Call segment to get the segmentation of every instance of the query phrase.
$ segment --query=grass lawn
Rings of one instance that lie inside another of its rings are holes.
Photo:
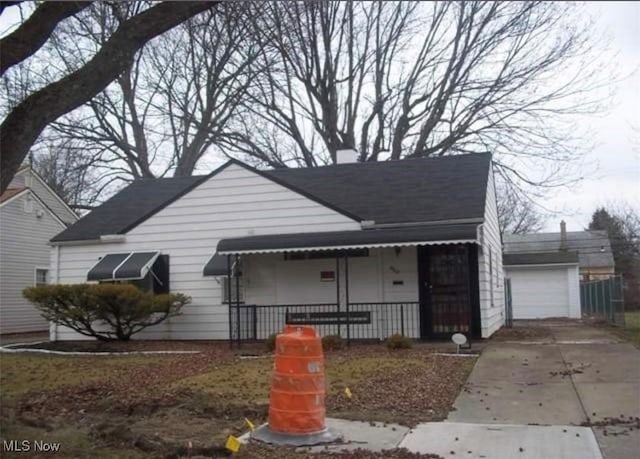
[[[613,330],[617,335],[630,341],[635,345],[640,348],[640,311],[629,311],[625,313],[625,327],[615,327]]]
[[[257,424],[266,421],[273,356],[265,354],[246,359],[219,343],[199,347],[201,354],[153,356],[59,356],[32,354],[0,354],[1,423],[0,440],[39,440],[61,443],[61,451],[56,457],[185,457],[190,456],[227,457],[222,445],[229,434],[239,435],[246,430],[245,417]],[[420,345],[411,350],[391,351],[380,345],[358,345],[348,350],[334,351],[327,354],[327,408],[329,416],[413,425],[417,422],[444,419],[473,366],[476,359],[436,356],[430,348]],[[282,457],[282,451],[248,447],[239,457]],[[353,395],[348,399],[343,391],[348,386]],[[3,452],[2,457],[12,457],[12,453]],[[288,450],[287,457],[299,457]],[[405,457],[402,451],[396,457]]]

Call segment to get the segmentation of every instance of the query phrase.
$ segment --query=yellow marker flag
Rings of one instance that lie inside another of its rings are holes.
[[[251,431],[255,430],[255,426],[249,419],[245,417],[245,419],[244,417],[245,422]]]
[[[227,440],[224,447],[233,453],[237,453],[239,450],[240,446],[240,442],[237,438],[232,435],[230,435]]]
[[[346,396],[346,397],[350,399],[352,398],[352,394],[349,388],[347,387],[346,386],[344,392]]]

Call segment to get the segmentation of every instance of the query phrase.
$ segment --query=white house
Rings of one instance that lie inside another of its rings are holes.
[[[69,225],[77,221],[78,217],[58,195],[30,167],[26,166],[19,170],[5,192],[0,195],[0,334],[46,330],[49,326],[33,305],[22,296],[22,289],[49,281],[50,239]]]
[[[504,323],[502,256],[490,154],[478,154],[374,163],[344,163],[353,154],[339,151],[339,165],[312,168],[259,171],[233,159],[207,176],[136,181],[75,224],[52,239],[51,276],[55,283],[106,282],[134,282],[157,291],[182,292],[192,297],[192,303],[184,308],[182,315],[142,332],[138,337],[149,339],[262,339],[289,323],[316,324],[322,334],[339,333],[350,338],[382,339],[394,333],[425,339],[461,332],[478,337],[488,337]],[[52,340],[82,339],[66,328],[51,326]]]

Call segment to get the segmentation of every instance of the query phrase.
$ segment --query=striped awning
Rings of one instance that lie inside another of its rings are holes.
[[[319,250],[334,250],[381,247],[431,245],[444,244],[477,243],[478,237],[477,227],[479,223],[467,223],[469,224],[419,226],[413,227],[365,229],[354,231],[322,232],[267,235],[252,236],[223,239],[218,242],[216,256],[235,254],[262,253]]]
[[[209,260],[205,266],[203,272],[203,276],[227,276],[229,269],[228,263],[227,256],[220,255],[216,253]]]
[[[108,254],[103,256],[87,273],[87,281],[93,281],[135,280],[144,279],[150,270],[160,254],[160,252],[152,251],[154,252],[128,252]]]

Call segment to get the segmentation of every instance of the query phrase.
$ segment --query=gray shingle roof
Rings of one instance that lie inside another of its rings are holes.
[[[183,194],[200,181],[207,177],[204,176],[154,179],[140,179],[135,181],[114,196],[82,218],[76,223],[54,237],[51,241],[56,242],[99,239],[101,235],[114,234],[123,234],[155,213],[177,197]]]
[[[579,259],[580,268],[614,267],[614,261],[608,236],[606,231],[583,231],[573,232],[569,231],[567,235],[566,249],[570,251],[577,251]],[[537,253],[559,251],[561,247],[560,233],[540,233],[521,235],[504,235],[504,254],[527,253],[533,254]]]
[[[554,252],[530,253],[503,254],[503,264],[506,266],[525,265],[548,264],[573,263],[578,263],[578,256],[577,252],[567,251],[558,251]]]
[[[266,171],[265,175],[272,176],[337,206],[365,220],[373,220],[377,223],[423,222],[483,217],[487,183],[491,158],[490,154],[465,155],[371,163],[359,163],[303,169],[281,169]]]
[[[230,164],[238,164],[356,220],[373,220],[377,223],[410,223],[483,218],[487,184],[491,160],[491,154],[472,154],[445,157],[394,161],[348,164],[302,169],[283,169],[259,171],[233,160],[207,176],[137,180],[66,230],[54,237],[51,242],[94,240],[105,234],[124,234],[176,199]]]

